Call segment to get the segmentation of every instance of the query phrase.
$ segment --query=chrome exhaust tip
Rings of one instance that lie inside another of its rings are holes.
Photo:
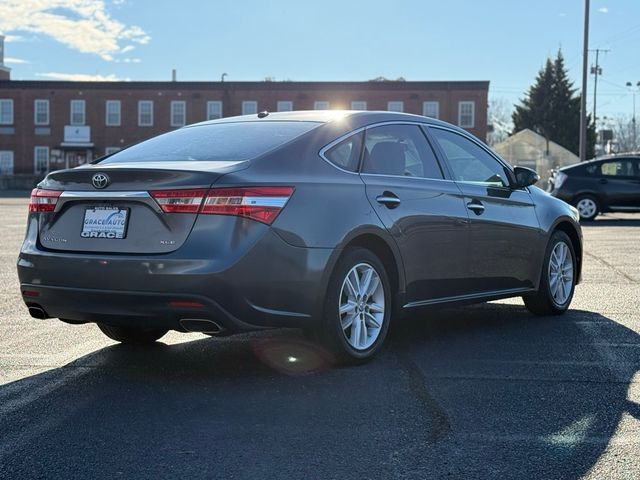
[[[185,330],[189,332],[193,332],[209,334],[217,334],[221,333],[224,329],[216,322],[212,320],[206,319],[200,319],[187,318],[183,319],[180,319],[179,323]]]

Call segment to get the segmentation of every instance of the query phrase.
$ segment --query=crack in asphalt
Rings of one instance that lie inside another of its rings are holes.
[[[602,258],[587,251],[585,251],[584,254],[598,261],[618,274],[622,276],[633,283],[640,283],[640,281],[632,277],[625,272],[616,267],[603,259]]]

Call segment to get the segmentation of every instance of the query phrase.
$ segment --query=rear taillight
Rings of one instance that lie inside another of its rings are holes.
[[[240,216],[250,218],[270,225],[275,219],[286,204],[295,189],[291,187],[239,187],[237,188],[214,188],[209,191],[202,208],[202,214],[215,214]]]
[[[207,189],[186,189],[184,190],[170,190],[154,191],[150,193],[165,213],[197,213],[207,192]]]
[[[170,190],[154,191],[150,193],[165,213],[195,213],[225,215],[239,216],[253,219],[270,225],[284,207],[294,191],[293,187],[242,187],[187,190]]]
[[[554,183],[554,188],[557,189],[561,187],[564,183],[568,177],[568,175],[562,172],[557,172],[555,176],[553,181]]]
[[[45,190],[43,189],[36,188],[32,190],[29,205],[29,212],[50,212],[54,211],[59,197],[62,193],[62,191]]]

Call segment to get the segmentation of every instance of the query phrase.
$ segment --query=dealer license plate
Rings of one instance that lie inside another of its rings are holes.
[[[81,236],[85,238],[120,239],[124,239],[126,235],[128,216],[128,209],[124,208],[109,206],[96,206],[87,208],[85,212]]]

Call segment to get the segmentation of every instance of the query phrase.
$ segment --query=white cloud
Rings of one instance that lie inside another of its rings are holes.
[[[28,61],[23,59],[10,57],[7,57],[4,59],[5,63],[18,64],[25,64],[29,63]]]
[[[150,36],[139,26],[125,24],[111,17],[104,0],[1,0],[0,5],[0,31],[11,32],[28,32],[45,35],[71,48],[84,53],[96,54],[105,60],[110,61],[125,48],[120,43],[148,44]]]
[[[49,72],[44,73],[36,73],[36,76],[55,80],[76,81],[117,81],[122,80],[113,74],[105,75],[96,74],[96,75],[77,73],[69,73]]]
[[[17,35],[5,35],[5,42],[9,43],[14,42],[18,42],[23,41],[25,40],[23,36]]]
[[[132,45],[127,45],[121,49],[120,52],[121,53],[126,53],[132,51],[135,47]]]
[[[608,8],[606,7],[602,7],[598,9],[598,12],[602,13],[606,13],[605,14],[609,12]]]

